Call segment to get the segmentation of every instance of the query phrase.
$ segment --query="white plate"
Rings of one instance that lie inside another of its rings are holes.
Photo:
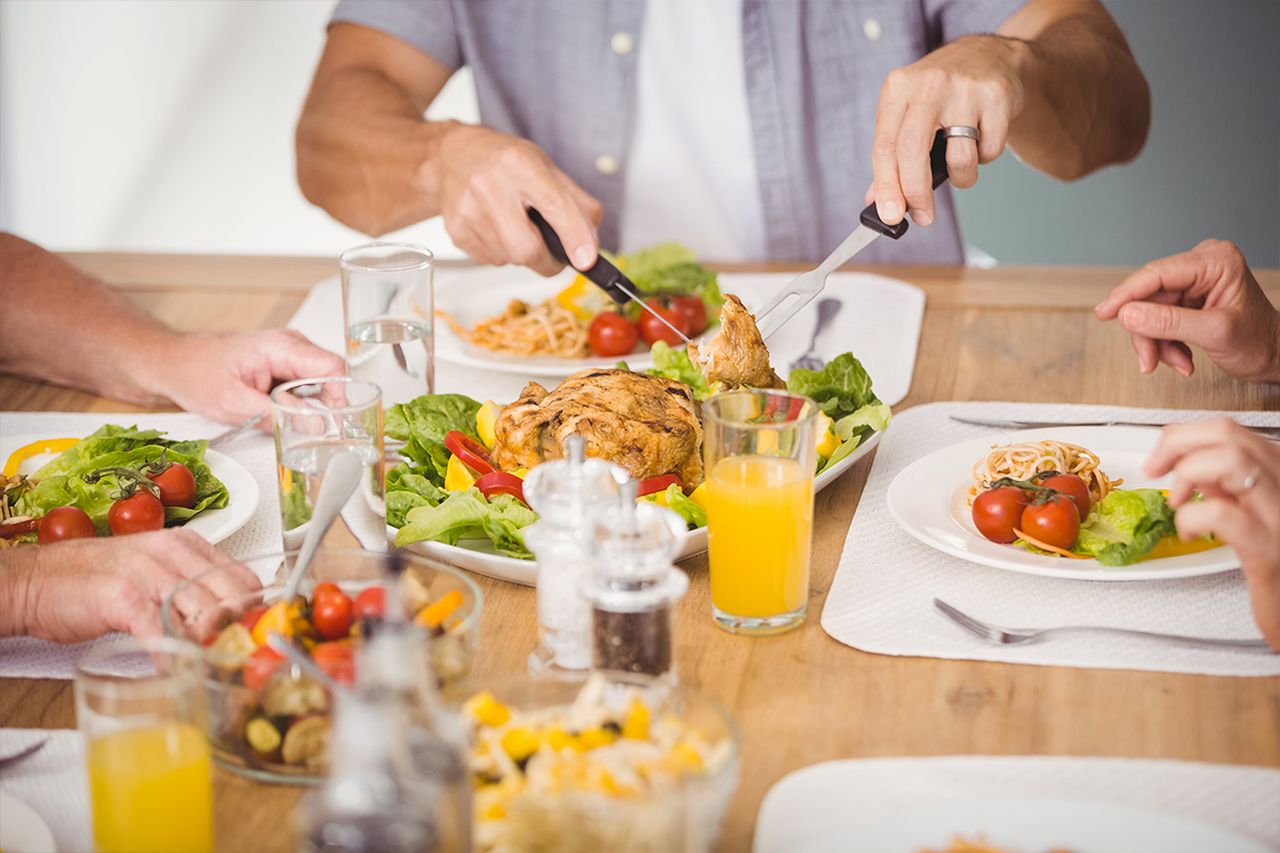
[[[536,584],[537,573],[534,561],[517,559],[497,554],[488,540],[464,540],[455,546],[437,542],[418,542],[407,546],[408,550],[439,560],[469,571],[499,579],[532,586]],[[874,434],[848,456],[815,478],[815,491],[820,491],[872,451],[878,444],[884,431]],[[705,527],[688,533],[677,559],[682,560],[707,551],[707,532]],[[396,529],[387,525],[388,541],[394,540]]]
[[[1239,568],[1239,560],[1233,549],[1225,546],[1197,553],[1142,562],[1126,567],[1106,567],[1093,560],[1073,560],[1037,554],[987,540],[976,531],[966,499],[973,464],[987,453],[993,444],[1016,443],[1049,438],[1086,447],[1099,456],[1102,469],[1113,478],[1124,478],[1123,488],[1167,488],[1168,478],[1154,481],[1142,474],[1141,467],[1154,448],[1161,433],[1156,429],[1137,427],[1058,427],[1042,429],[1004,432],[950,446],[916,460],[896,475],[887,492],[887,508],[904,531],[923,543],[945,553],[975,563],[1020,573],[1071,579],[1121,581],[1181,578],[1212,574]]]
[[[993,846],[1015,853],[1043,853],[1054,849],[1081,853],[1266,853],[1266,847],[1248,838],[1204,822],[1150,809],[1104,802],[1050,799],[986,799],[943,803],[924,803],[911,809],[861,824],[851,824],[826,834],[799,849],[804,853],[918,853],[923,850],[944,850],[957,835],[974,842],[979,836]]]
[[[0,849],[6,853],[53,853],[57,849],[51,830],[38,813],[24,802],[0,789]]]
[[[260,496],[258,485],[251,473],[235,460],[214,450],[206,450],[205,459],[212,472],[228,488],[229,500],[225,507],[200,513],[182,526],[199,534],[214,545],[234,534],[251,519],[257,507]],[[6,436],[0,439],[0,459],[5,459],[14,449],[50,436]],[[45,454],[26,459],[20,468],[20,473],[31,473],[52,459],[57,454]]]

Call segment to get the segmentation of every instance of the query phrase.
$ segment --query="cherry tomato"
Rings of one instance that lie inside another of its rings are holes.
[[[245,687],[254,691],[260,690],[267,682],[278,666],[285,660],[283,656],[268,646],[262,646],[255,650],[246,661],[243,667],[242,674]]]
[[[666,474],[660,476],[649,478],[640,482],[637,487],[637,497],[659,492],[664,491],[671,485],[682,485],[678,477],[673,474]]]
[[[79,538],[91,538],[97,534],[94,525],[88,514],[75,506],[66,506],[53,509],[39,520],[37,542],[44,544]]]
[[[1021,523],[1024,509],[1030,501],[1030,496],[1027,491],[1013,486],[1004,486],[988,490],[977,496],[972,506],[972,518],[980,533],[990,541],[1005,544],[1013,543],[1017,537],[1013,530]]]
[[[1023,510],[1019,526],[1021,530],[1030,536],[1049,545],[1068,550],[1075,544],[1080,526],[1080,518],[1076,505],[1071,499],[1061,495],[1055,495],[1044,500],[1031,503]]]
[[[475,481],[475,485],[486,498],[501,494],[511,495],[524,503],[523,482],[517,475],[499,471],[483,475]]]
[[[349,642],[340,641],[320,643],[312,649],[312,657],[317,666],[336,681],[342,684],[349,684],[354,682],[355,669],[354,660],[354,646]]]
[[[182,463],[170,463],[161,471],[147,473],[148,478],[159,487],[161,503],[167,507],[177,507],[194,508],[196,501],[196,482],[193,473]]]
[[[614,357],[629,354],[634,350],[639,339],[639,331],[635,323],[626,317],[613,311],[605,311],[594,317],[588,328],[588,341],[591,352],[599,357]]]
[[[785,398],[780,395],[768,395],[761,420],[765,422],[780,422],[797,420],[804,406],[804,400],[798,397]],[[785,409],[783,402],[786,398]]]
[[[1082,478],[1074,474],[1058,474],[1040,481],[1040,485],[1055,490],[1072,499],[1076,507],[1081,523],[1087,518],[1091,508],[1091,498],[1087,484]]]
[[[494,472],[496,470],[489,460],[488,452],[482,445],[462,432],[455,430],[451,430],[446,433],[444,441],[446,448],[478,476]]]
[[[150,492],[144,489],[139,489],[131,495],[114,502],[108,512],[108,523],[113,535],[119,536],[161,529],[165,522],[164,507],[160,500]]]
[[[312,620],[318,634],[328,640],[336,640],[347,636],[354,620],[352,599],[339,592],[335,594],[325,594],[319,597],[313,596],[311,612]]]
[[[269,609],[267,605],[258,605],[246,611],[237,621],[247,629],[252,631],[263,614]]]
[[[385,613],[385,599],[386,591],[384,587],[374,586],[362,590],[355,598],[353,604],[354,619],[381,618]]]
[[[640,335],[646,343],[651,345],[657,341],[661,340],[672,346],[684,343],[678,335],[647,311],[642,311],[639,316],[638,323]],[[646,303],[659,315],[688,337],[689,333],[684,318],[668,308],[663,307],[657,299],[651,299]]]
[[[691,337],[698,335],[705,331],[708,326],[708,319],[706,306],[702,299],[696,296],[686,295],[673,297],[670,301],[670,307],[673,312],[684,319],[686,333]]]
[[[341,595],[343,594],[340,588],[336,583],[329,581],[325,581],[316,585],[312,593],[312,601],[314,603],[325,597],[332,595]]]

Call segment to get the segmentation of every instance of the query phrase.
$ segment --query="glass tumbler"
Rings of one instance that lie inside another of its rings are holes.
[[[409,244],[375,242],[349,249],[340,256],[344,332],[349,376],[376,384],[382,389],[384,406],[403,403],[434,390],[433,254],[425,248]]]
[[[813,518],[813,483],[816,466],[816,405],[808,398],[781,391],[752,389],[719,393],[703,404],[711,599],[715,623],[731,633],[762,635],[781,633],[804,622],[808,596]]]
[[[213,850],[213,817],[210,749],[205,737],[206,697],[201,649],[191,642],[170,638],[126,639],[93,647],[78,663],[74,686],[78,725],[85,738],[94,845],[98,853],[195,853]]]
[[[350,377],[326,377],[298,380],[278,386],[271,394],[283,536],[285,547],[292,550],[301,544],[329,462],[336,453],[350,452],[358,455],[368,471],[358,487],[374,514],[385,516],[384,488],[383,417],[381,390],[377,385]]]

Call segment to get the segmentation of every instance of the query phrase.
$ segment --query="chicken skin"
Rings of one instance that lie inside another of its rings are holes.
[[[695,341],[688,344],[688,355],[710,383],[719,382],[729,387],[747,386],[758,388],[784,388],[785,384],[771,368],[768,351],[753,317],[736,295],[726,294],[720,317],[720,328],[711,338],[700,346]]]
[[[702,429],[689,386],[668,379],[616,369],[587,369],[573,374],[550,392],[536,382],[530,382],[515,402],[503,409],[494,426],[495,444],[490,457],[501,470],[532,468],[543,461],[561,458],[563,442],[571,434],[581,435],[586,442],[586,455],[616,463],[638,481],[674,472],[688,489],[700,484],[703,478],[701,455]]]

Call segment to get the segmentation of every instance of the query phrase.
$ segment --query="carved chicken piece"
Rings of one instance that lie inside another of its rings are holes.
[[[760,388],[782,388],[786,385],[771,368],[768,351],[753,317],[736,295],[726,294],[726,300],[721,310],[719,330],[701,346],[695,342],[688,344],[688,352],[693,362],[702,372],[709,382],[720,382],[729,387],[746,386]]]

